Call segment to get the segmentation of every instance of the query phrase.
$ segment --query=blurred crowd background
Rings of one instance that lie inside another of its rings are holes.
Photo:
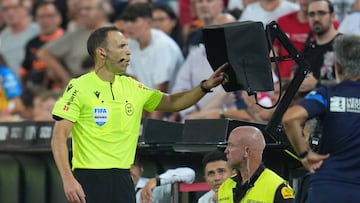
[[[48,0],[1,0],[0,9],[0,121],[52,121],[51,111],[55,101],[62,93],[69,79],[92,70],[93,64],[86,50],[86,41],[90,33],[101,26],[116,25],[129,40],[129,46],[132,53],[130,65],[127,74],[148,86],[169,93],[189,89],[197,85],[211,74],[212,70],[207,59],[202,37],[202,27],[247,20],[260,21],[265,25],[276,20],[297,49],[309,59],[313,69],[304,82],[293,101],[295,101],[320,84],[334,83],[336,78],[332,77],[333,71],[333,57],[331,45],[333,39],[340,33],[360,34],[360,0],[331,0],[328,8],[314,8],[317,12],[308,12],[308,6],[311,0],[157,0]],[[268,122],[274,110],[269,110],[259,107],[257,103],[268,107],[273,106],[285,90],[297,67],[293,61],[286,61],[274,66],[273,73],[274,91],[257,93],[257,99],[243,91],[225,92],[222,87],[216,88],[213,93],[207,95],[195,105],[183,111],[175,113],[144,112],[144,117],[177,122],[182,122],[187,119],[230,118],[262,123]],[[275,40],[274,47],[277,54],[282,55],[287,53],[280,43]]]

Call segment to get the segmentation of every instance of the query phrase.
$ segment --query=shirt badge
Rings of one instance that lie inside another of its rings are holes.
[[[99,126],[104,126],[108,119],[108,110],[107,108],[99,107],[95,107],[93,110],[94,119],[95,123]]]

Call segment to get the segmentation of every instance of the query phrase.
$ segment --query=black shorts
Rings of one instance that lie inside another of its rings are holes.
[[[132,180],[130,174],[129,170],[125,169],[75,169],[73,173],[75,177],[81,185],[85,193],[87,203],[135,203],[135,188]]]

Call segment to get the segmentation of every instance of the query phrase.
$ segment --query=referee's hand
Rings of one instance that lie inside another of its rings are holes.
[[[85,196],[85,194],[79,182],[73,177],[68,177],[70,178],[66,179],[63,180],[64,186],[65,195],[68,201],[72,203],[86,203]]]

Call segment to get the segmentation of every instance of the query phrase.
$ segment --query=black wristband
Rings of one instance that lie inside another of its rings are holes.
[[[201,90],[205,93],[214,92],[210,89],[207,89],[204,85],[204,83],[208,80],[204,80],[200,82],[200,86]]]
[[[308,155],[309,151],[307,150],[297,156],[300,157],[298,158],[303,159],[304,158]]]
[[[156,186],[160,186],[161,185],[160,178],[157,174],[155,177],[156,181]]]

